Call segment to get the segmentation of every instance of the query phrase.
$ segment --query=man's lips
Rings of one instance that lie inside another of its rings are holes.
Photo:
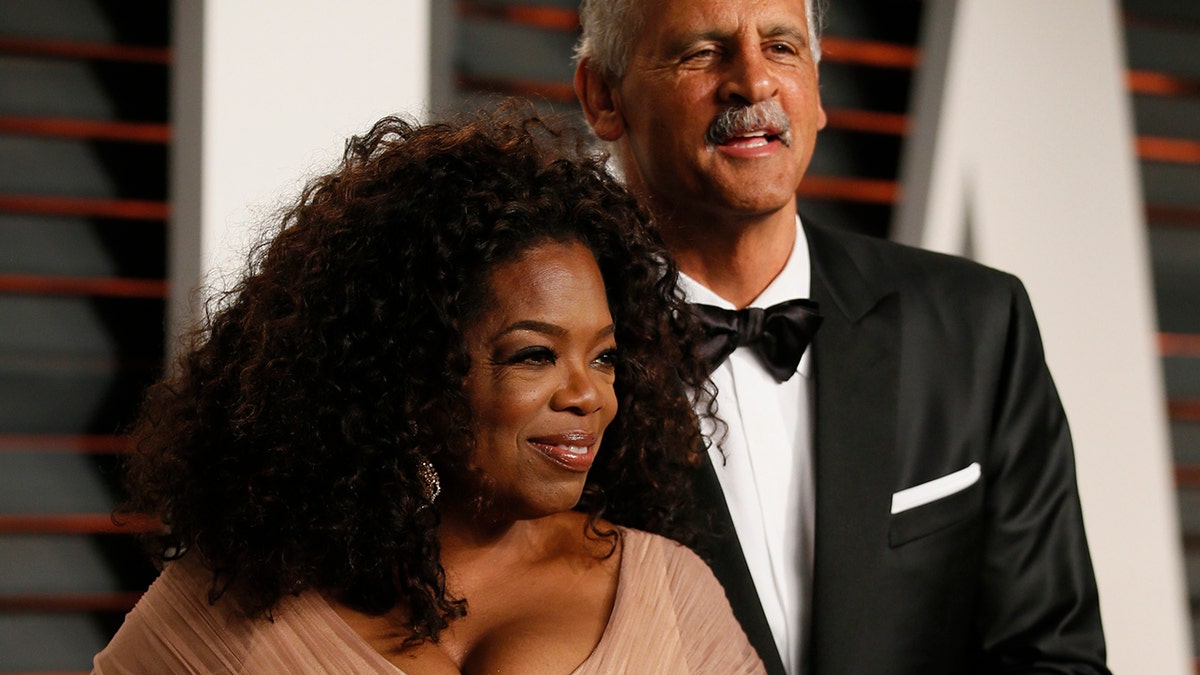
[[[771,156],[781,148],[789,145],[787,134],[783,135],[774,134],[769,130],[756,130],[734,134],[720,139],[716,143],[709,146],[709,152],[715,151],[732,158],[743,159],[756,159]]]
[[[765,146],[770,142],[778,139],[779,135],[775,132],[764,130],[736,134],[718,141],[718,145],[737,145],[751,148]]]
[[[565,432],[529,438],[527,442],[544,456],[564,468],[574,471],[586,472],[591,466],[595,458],[595,448],[598,438],[597,434],[579,430]]]

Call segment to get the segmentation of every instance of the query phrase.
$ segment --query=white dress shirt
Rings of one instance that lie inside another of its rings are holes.
[[[793,675],[801,674],[808,642],[811,611],[815,498],[812,466],[813,412],[813,381],[811,375],[811,348],[805,351],[794,376],[780,384],[772,377],[749,348],[739,347],[710,376],[717,389],[717,415],[728,427],[723,437],[710,428],[705,431],[718,442],[709,452],[729,508],[733,524],[786,671]],[[749,306],[763,308],[792,299],[809,297],[811,278],[808,244],[797,218],[797,233],[793,249],[783,270]],[[739,309],[686,275],[681,275],[681,288],[689,301],[730,309]]]

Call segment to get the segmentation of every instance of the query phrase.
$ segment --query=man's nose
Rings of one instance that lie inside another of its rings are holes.
[[[752,104],[773,98],[778,93],[778,82],[767,58],[757,44],[740,48],[729,65],[727,75],[721,85],[720,92],[722,100],[740,103]]]

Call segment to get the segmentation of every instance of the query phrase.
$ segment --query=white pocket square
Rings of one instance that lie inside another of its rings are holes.
[[[977,482],[981,476],[981,465],[976,462],[963,469],[919,485],[902,490],[893,495],[891,509],[891,514],[897,514],[943,498],[964,490]]]

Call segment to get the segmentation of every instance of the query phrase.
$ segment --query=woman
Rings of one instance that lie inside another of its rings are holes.
[[[686,391],[703,388],[704,372],[690,348],[689,316],[675,294],[676,273],[636,204],[575,141],[536,121],[504,113],[420,128],[390,117],[350,143],[340,169],[310,185],[247,276],[227,298],[172,377],[152,389],[135,435],[139,444],[130,469],[131,510],[159,515],[167,529],[154,551],[169,564],[95,663],[95,672],[309,672],[446,673],[757,672],[762,669],[711,574],[688,549],[632,526],[690,541],[695,538],[687,481],[705,449]]]

